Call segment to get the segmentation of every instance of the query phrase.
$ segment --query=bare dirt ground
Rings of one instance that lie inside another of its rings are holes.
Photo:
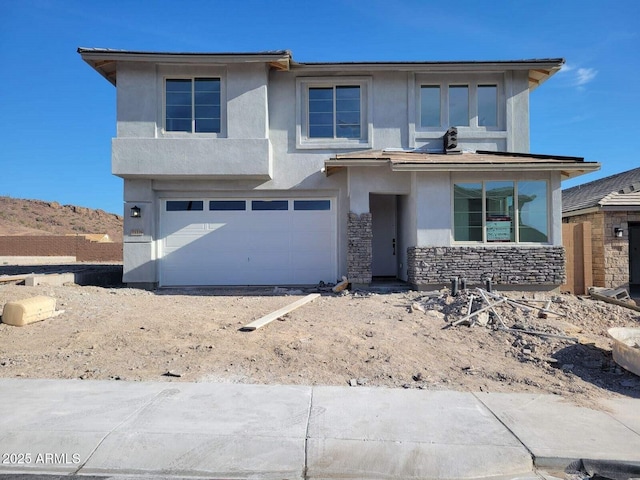
[[[356,385],[471,391],[553,393],[585,406],[597,403],[597,399],[615,396],[640,398],[640,378],[613,363],[607,328],[618,326],[640,326],[640,312],[586,298],[545,293],[504,292],[511,298],[553,299],[550,309],[563,315],[540,319],[535,312],[503,305],[498,312],[507,326],[578,337],[580,342],[497,330],[491,326],[459,326],[442,329],[465,314],[468,301],[465,293],[453,298],[447,291],[387,293],[350,292],[339,295],[329,293],[254,332],[241,332],[240,327],[302,297],[307,291],[289,295],[267,291],[228,291],[197,289],[148,291],[73,285],[31,287],[0,284],[0,304],[42,294],[57,298],[58,316],[23,327],[0,324],[0,377],[105,379],[135,381],[207,381],[274,384]],[[165,376],[168,371],[180,376]]]

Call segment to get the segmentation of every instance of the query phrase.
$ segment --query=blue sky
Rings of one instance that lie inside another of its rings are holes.
[[[110,143],[115,134],[115,88],[83,62],[76,51],[79,46],[135,50],[211,52],[238,52],[289,49],[297,61],[509,60],[565,57],[566,67],[531,94],[531,153],[577,156],[602,163],[602,171],[565,182],[564,188],[640,166],[640,156],[635,149],[640,113],[640,0],[496,0],[492,1],[362,0],[268,0],[150,1],[118,0],[0,0],[0,196],[40,199],[101,209],[116,213],[122,212],[122,181],[110,174]]]

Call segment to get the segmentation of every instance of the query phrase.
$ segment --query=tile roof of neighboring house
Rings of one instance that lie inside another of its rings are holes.
[[[563,213],[571,212],[584,209],[601,206],[640,206],[640,168],[636,168],[631,170],[563,190],[562,194],[563,198]]]
[[[528,170],[545,171],[560,171],[563,177],[567,178],[598,170],[601,164],[595,162],[584,162],[583,158],[573,157],[486,151],[468,152],[455,154],[433,153],[427,153],[419,151],[370,150],[343,154],[338,154],[325,162],[326,175],[346,167],[376,167],[387,166],[393,171],[485,171],[495,169],[502,171],[521,171]]]

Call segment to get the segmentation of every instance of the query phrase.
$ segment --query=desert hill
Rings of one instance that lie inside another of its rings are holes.
[[[121,216],[103,211],[72,205],[61,205],[56,202],[50,202],[39,200],[19,199],[0,195],[0,235],[51,235],[107,233],[114,242],[122,242],[123,236],[123,220]]]

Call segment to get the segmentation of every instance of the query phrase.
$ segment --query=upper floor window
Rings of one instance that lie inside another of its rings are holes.
[[[420,84],[418,109],[420,129],[440,129],[452,126],[477,128],[482,127],[499,127],[499,97],[497,84],[480,84],[476,83],[460,84],[443,82],[435,84]]]
[[[421,127],[441,127],[441,100],[440,85],[423,85],[421,88],[421,94],[420,98],[421,102],[420,106],[421,116]]]
[[[450,85],[448,91],[448,96],[449,126],[469,126],[469,87],[466,85]]]
[[[221,109],[220,78],[194,78],[192,79],[166,79],[165,88],[166,95],[165,102],[165,130],[171,132],[219,133],[221,129]]]
[[[370,147],[372,133],[371,110],[371,77],[302,77],[297,79],[296,88],[296,148],[341,148]]]
[[[308,109],[308,138],[354,138],[359,139],[361,135],[361,94],[359,85],[342,85],[329,87],[310,87],[308,91],[309,104]]]
[[[493,127],[497,126],[497,105],[498,101],[497,94],[497,85],[478,85],[477,92],[478,126],[488,126]]]

